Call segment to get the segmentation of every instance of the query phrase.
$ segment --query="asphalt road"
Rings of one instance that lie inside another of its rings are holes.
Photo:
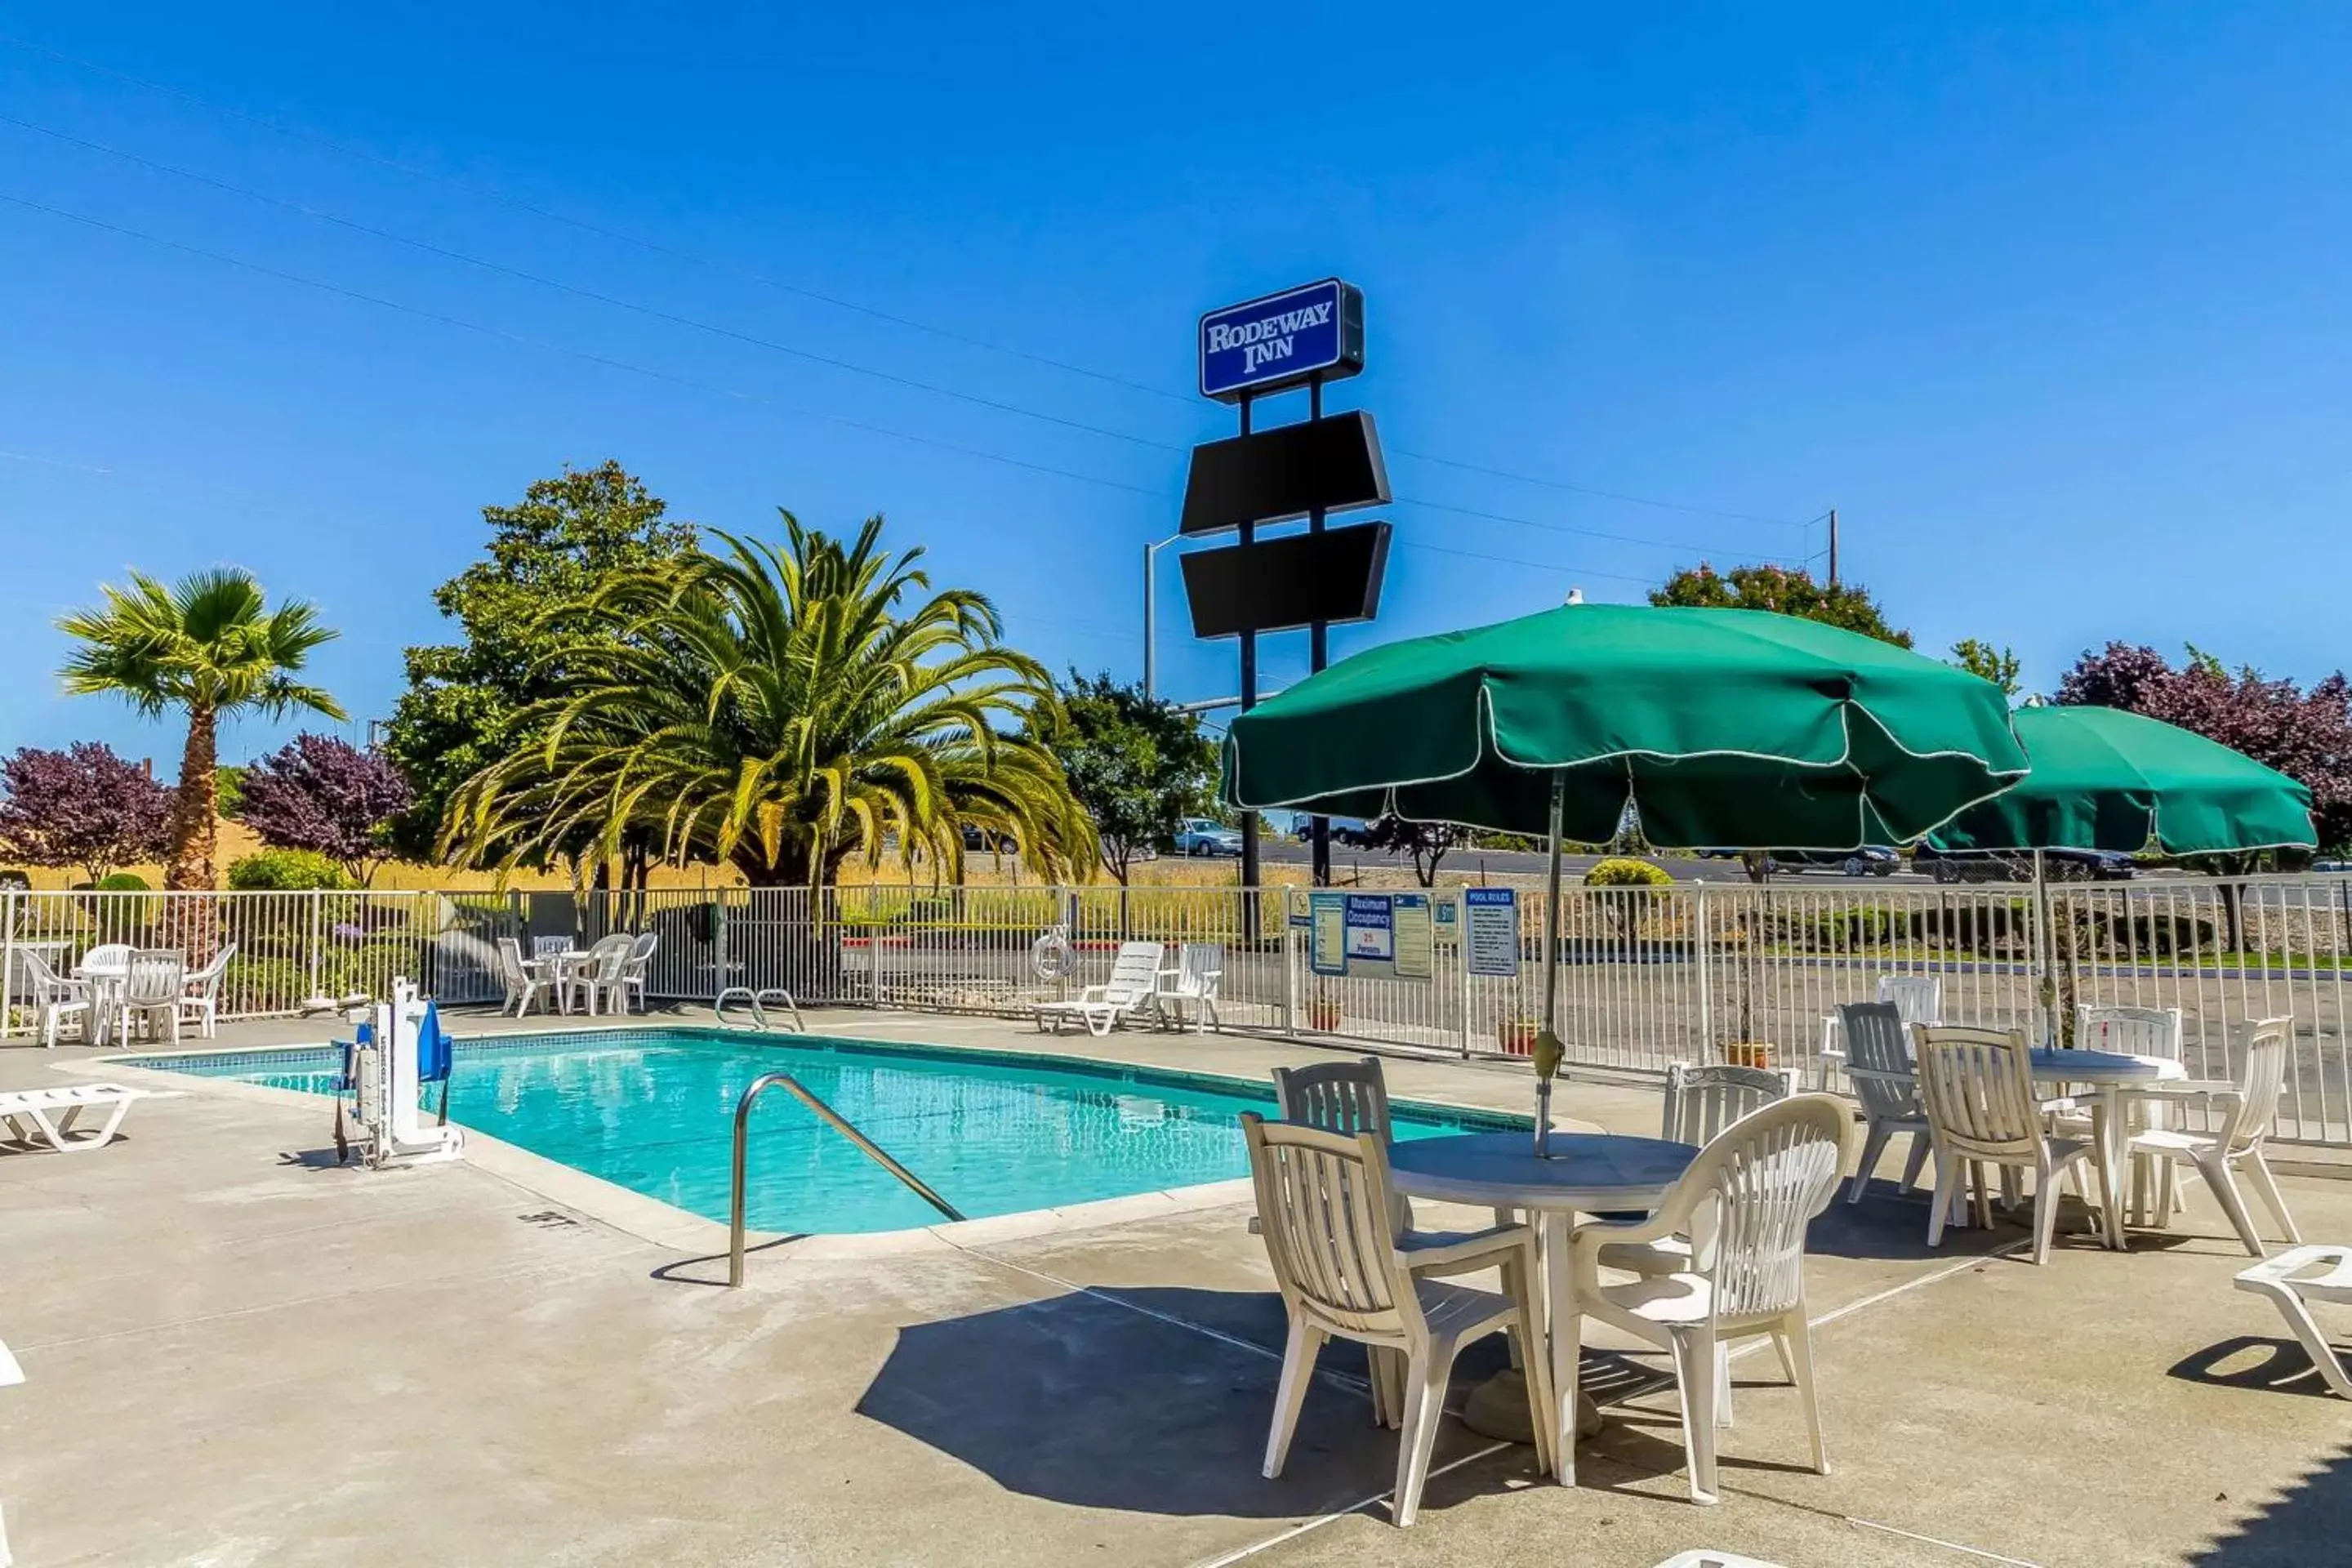
[[[1540,875],[1546,870],[1547,856],[1535,852],[1465,849],[1450,852],[1441,863],[1440,871],[1474,872],[1481,868],[1491,875]],[[1746,882],[1747,871],[1737,859],[1661,857],[1656,861],[1679,881]],[[1349,868],[1411,869],[1408,858],[1333,845],[1332,864],[1335,874],[1344,874]],[[1267,864],[1307,864],[1310,859],[1309,847],[1286,838],[1262,841],[1261,857]],[[1838,868],[1783,868],[1776,876],[1776,881],[1827,879],[1844,884],[1848,879]],[[1563,857],[1564,878],[1573,883],[1604,857],[1580,853]],[[1892,883],[1927,884],[1932,878],[1906,869],[1883,879]]]

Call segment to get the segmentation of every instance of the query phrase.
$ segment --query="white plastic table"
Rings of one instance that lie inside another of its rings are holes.
[[[1654,1209],[1699,1151],[1690,1145],[1655,1139],[1604,1134],[1551,1133],[1549,1158],[1537,1159],[1528,1131],[1454,1135],[1398,1142],[1391,1147],[1390,1159],[1395,1189],[1410,1196],[1528,1212],[1537,1223],[1546,1275],[1547,1347],[1555,1391],[1568,1384],[1567,1340],[1550,1329],[1577,1311],[1570,1274],[1567,1236],[1576,1215]],[[1557,1395],[1553,1421],[1555,1454],[1568,1454],[1578,1430],[1577,1410]]]
[[[2095,1091],[2093,1109],[2094,1137],[2104,1182],[2104,1228],[2108,1247],[2122,1250],[2126,1245],[2123,1223],[2125,1122],[2122,1101],[2133,1088],[2188,1078],[2185,1064],[2170,1058],[2089,1050],[2039,1047],[2031,1052],[2032,1077],[2044,1086],[2081,1085]]]
[[[93,964],[79,963],[74,966],[73,976],[87,983],[90,994],[90,1011],[87,1016],[86,1037],[92,1045],[106,1043],[112,1034],[114,1022],[121,1011],[122,994],[127,984],[130,964],[127,958]]]

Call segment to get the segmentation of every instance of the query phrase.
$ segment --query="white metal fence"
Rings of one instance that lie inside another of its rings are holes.
[[[286,1016],[310,998],[383,992],[394,973],[412,975],[446,1003],[497,1001],[496,940],[649,930],[660,936],[647,988],[656,1002],[709,1002],[726,985],[785,985],[805,1002],[1018,1015],[1104,976],[1121,939],[1207,942],[1224,949],[1220,1017],[1227,1028],[1290,1032],[1448,1055],[1496,1055],[1541,1007],[1543,902],[1538,889],[1520,893],[1521,970],[1515,978],[1473,977],[1444,918],[1428,981],[1319,977],[1309,971],[1302,889],[870,887],[584,895],[484,892],[0,893],[0,1033],[28,1032],[26,951],[63,971],[100,942],[181,948],[195,962],[234,942],[221,1001],[226,1018]],[[1811,1070],[1836,1004],[1870,997],[1884,974],[1932,974],[1941,979],[1947,1019],[2036,1027],[2038,917],[2029,888],[1794,879],[1764,885],[1688,883],[1652,889],[1570,888],[1564,894],[1559,950],[1561,1031],[1574,1063],[1641,1071],[1717,1057],[1733,1042],[1761,1042],[1778,1063]],[[2352,1146],[2352,1065],[2344,968],[2352,959],[2352,879],[2317,876],[2243,879],[2171,879],[2053,887],[2050,936],[2061,1003],[2180,1006],[2192,1074],[2225,1078],[2246,1020],[2287,1015],[2296,1026],[2281,1135]],[[1032,947],[1053,926],[1067,928],[1073,961],[1059,977],[1041,977]],[[1460,889],[1439,889],[1435,900],[1457,911]]]

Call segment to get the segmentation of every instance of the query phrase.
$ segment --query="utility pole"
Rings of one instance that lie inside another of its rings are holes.
[[[1839,562],[1840,545],[1838,511],[1833,508],[1828,512],[1828,584],[1834,587],[1839,582]]]

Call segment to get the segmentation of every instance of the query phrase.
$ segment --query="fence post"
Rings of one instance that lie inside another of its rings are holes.
[[[1298,1035],[1298,922],[1291,919],[1291,898],[1304,895],[1297,889],[1282,889],[1282,1032],[1292,1037]]]
[[[310,984],[310,996],[316,997],[325,995],[322,982],[322,957],[323,946],[320,924],[322,917],[322,892],[313,889],[309,895],[310,914],[308,943]]]
[[[713,948],[714,958],[712,1004],[715,1007],[719,996],[727,987],[729,972],[727,911],[722,889],[716,896],[712,906]]]
[[[15,936],[18,917],[16,889],[12,887],[0,891],[0,1037],[5,1037],[13,1022],[13,981],[16,971],[14,957]]]
[[[1700,1061],[1712,1061],[1715,1058],[1715,1037],[1711,983],[1712,950],[1708,917],[1707,885],[1704,880],[1694,881],[1694,953],[1697,965],[1700,1052]]]
[[[1461,977],[1461,1019],[1459,1050],[1461,1058],[1465,1060],[1471,1056],[1473,1029],[1473,984],[1469,957],[1466,893],[1458,889],[1454,895],[1455,915],[1454,925],[1455,935],[1454,956]]]

